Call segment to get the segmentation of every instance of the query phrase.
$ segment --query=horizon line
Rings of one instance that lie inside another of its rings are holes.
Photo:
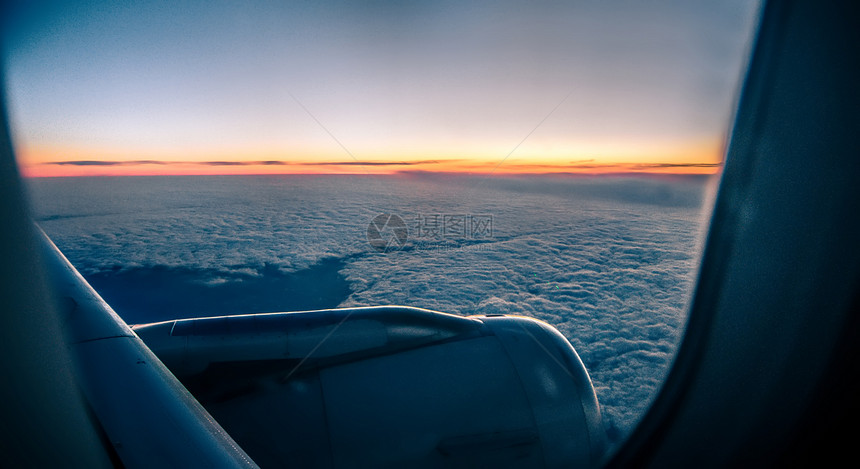
[[[652,177],[657,178],[691,178],[710,177],[720,174],[720,171],[706,172],[629,171],[597,172],[484,172],[450,171],[436,171],[418,170],[414,171],[380,172],[376,173],[348,172],[317,172],[295,173],[263,172],[237,173],[161,173],[127,174],[106,173],[100,174],[58,174],[36,175],[20,174],[23,179],[85,178],[99,178],[106,177],[124,178],[145,177],[211,177],[256,176],[279,177],[451,177],[503,178],[524,177],[531,177],[600,178]]]
[[[222,160],[188,161],[151,160],[80,160],[49,161],[20,167],[22,176],[27,178],[50,177],[131,176],[251,175],[386,175],[409,174],[460,174],[477,176],[548,175],[572,175],[585,176],[615,174],[641,174],[710,175],[720,172],[723,163],[690,162],[686,163],[652,162],[633,162],[601,163],[594,159],[541,163],[510,162],[500,171],[494,168],[491,162],[462,159],[438,159],[383,161],[374,160],[358,161]]]

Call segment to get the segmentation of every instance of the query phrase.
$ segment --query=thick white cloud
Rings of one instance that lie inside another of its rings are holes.
[[[582,358],[594,382],[610,436],[616,440],[628,432],[643,413],[665,375],[683,327],[683,315],[696,264],[703,182],[620,179],[491,179],[411,177],[245,177],[31,180],[31,187],[39,223],[85,275],[158,266],[199,273],[199,282],[213,288],[266,275],[267,264],[287,273],[308,268],[323,258],[338,257],[345,263],[341,271],[352,291],[339,306],[402,304],[461,314],[520,314],[542,319],[554,325],[570,340]],[[492,215],[493,237],[422,238],[417,225],[421,216],[444,215]],[[379,213],[398,213],[410,228],[410,239],[404,250],[380,254],[367,243],[367,224]]]

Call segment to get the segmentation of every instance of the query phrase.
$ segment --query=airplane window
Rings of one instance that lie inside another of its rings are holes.
[[[759,2],[717,2],[293,2],[246,5],[228,2],[133,4],[89,1],[68,5],[48,2],[9,7],[3,41],[8,104],[19,167],[26,178],[36,221],[91,284],[128,324],[220,315],[403,304],[459,315],[522,314],[552,324],[574,345],[592,379],[610,444],[619,444],[643,414],[667,371],[685,324],[684,309],[695,277],[701,240],[721,166],[725,139],[754,31]]]

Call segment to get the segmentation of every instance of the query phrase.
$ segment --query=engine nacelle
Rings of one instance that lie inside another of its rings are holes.
[[[596,467],[605,448],[598,401],[585,368],[570,343],[552,326],[530,318],[498,315],[462,317],[415,308],[390,306],[289,313],[277,313],[177,320],[133,327],[138,335],[260,466],[327,467]]]

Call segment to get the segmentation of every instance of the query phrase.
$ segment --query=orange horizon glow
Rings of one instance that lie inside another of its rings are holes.
[[[218,175],[393,175],[413,172],[507,176],[522,175],[611,175],[615,174],[708,175],[716,174],[721,169],[721,165],[699,164],[693,166],[643,167],[637,164],[614,164],[593,168],[533,166],[526,165],[516,168],[498,169],[492,172],[492,167],[488,165],[481,168],[476,165],[464,167],[453,167],[411,168],[407,170],[382,170],[371,168],[365,171],[351,168],[347,169],[337,166],[324,169],[287,170],[263,165],[247,165],[236,167],[205,166],[191,165],[168,171],[158,171],[143,167],[135,168],[93,167],[38,168],[26,167],[22,168],[22,176],[26,178],[122,176],[195,176]]]
[[[332,175],[336,174],[381,175],[420,172],[497,175],[546,174],[602,175],[620,173],[706,175],[718,173],[722,163],[722,143],[716,140],[682,143],[608,145],[582,145],[565,153],[557,152],[549,156],[523,151],[523,156],[513,153],[506,157],[490,157],[488,152],[460,157],[449,151],[437,159],[420,153],[397,158],[394,154],[373,158],[358,158],[351,155],[318,154],[303,158],[284,158],[275,151],[247,151],[246,156],[229,158],[224,152],[186,151],[182,157],[172,152],[136,150],[91,150],[79,148],[52,146],[19,148],[20,173],[25,177],[145,176],[190,175],[271,175],[283,174]],[[120,154],[123,158],[111,157]]]

